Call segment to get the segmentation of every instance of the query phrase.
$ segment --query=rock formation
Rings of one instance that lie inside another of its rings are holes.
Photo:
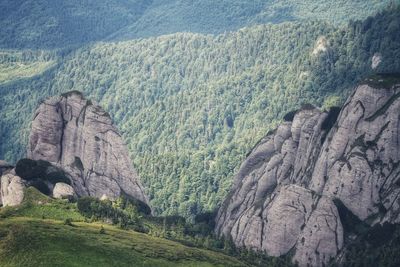
[[[52,192],[54,198],[61,199],[67,198],[74,197],[75,193],[74,189],[69,185],[64,183],[57,183],[54,187],[53,192],[53,194]]]
[[[384,78],[368,80],[357,88],[341,110],[335,109],[325,112],[308,106],[295,113],[288,114],[276,131],[267,135],[253,150],[242,164],[235,178],[231,192],[219,210],[216,220],[216,233],[230,237],[237,246],[263,251],[272,256],[293,255],[292,260],[302,266],[323,266],[342,251],[345,245],[345,231],[338,210],[339,201],[351,213],[370,225],[381,223],[400,223],[400,83],[388,85]]]
[[[2,176],[7,174],[13,171],[14,166],[13,166],[7,162],[3,160],[0,160],[0,205],[3,205],[1,191],[1,180]]]
[[[148,200],[141,185],[137,174],[133,167],[126,148],[121,136],[113,125],[110,116],[99,106],[84,98],[80,92],[71,92],[60,96],[45,100],[38,108],[33,119],[28,151],[28,157],[35,160],[46,160],[60,167],[70,175],[72,180],[72,186],[78,196],[106,197],[114,200],[122,194],[128,195],[148,204]]]
[[[5,206],[16,206],[21,204],[24,198],[24,194],[25,186],[23,180],[18,176],[11,174],[13,173],[9,173],[4,175],[1,177],[1,201],[4,207]]]

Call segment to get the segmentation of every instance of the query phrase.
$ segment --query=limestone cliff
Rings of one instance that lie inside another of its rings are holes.
[[[361,220],[371,225],[382,223],[400,223],[400,85],[398,81],[388,83],[385,78],[369,79],[356,88],[341,110],[335,109],[325,112],[309,106],[295,113],[288,114],[276,131],[267,135],[253,150],[242,164],[235,178],[231,192],[219,210],[216,220],[216,230],[218,234],[232,237],[235,245],[263,251],[272,256],[291,254],[294,262],[302,266],[323,266],[343,251],[346,239],[344,227],[338,211],[338,203]]]
[[[60,167],[70,175],[73,188],[78,196],[91,196],[102,198],[115,199],[122,194],[126,194],[148,204],[148,200],[136,172],[133,167],[126,147],[119,133],[108,114],[99,106],[84,98],[80,92],[71,92],[61,96],[48,99],[41,104],[35,113],[29,140],[28,157],[35,160],[46,160]]]

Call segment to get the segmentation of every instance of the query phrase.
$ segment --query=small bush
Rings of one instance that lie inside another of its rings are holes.
[[[74,221],[70,218],[68,218],[64,220],[64,225],[73,226],[72,222]]]
[[[132,229],[139,232],[149,232],[143,225],[136,211],[132,211],[124,210],[120,208],[114,207],[110,201],[103,201],[90,197],[84,197],[77,200],[77,205],[79,212],[87,218],[91,218],[91,221],[99,220],[116,225],[123,229]]]
[[[78,199],[77,203],[77,207],[80,213],[85,216],[88,217],[92,217],[93,213],[92,212],[91,203],[97,200],[91,197],[83,197],[79,199]]]
[[[119,201],[119,206],[121,209],[128,210],[134,210],[139,213],[146,215],[150,215],[151,214],[151,210],[149,206],[143,202],[139,200],[129,196],[128,195],[123,193],[120,198]]]
[[[102,225],[99,232],[101,234],[105,234],[106,233],[104,228]]]
[[[341,106],[342,102],[342,100],[339,96],[335,95],[331,95],[326,98],[323,104],[322,109],[326,111],[330,110],[332,107],[336,107]]]

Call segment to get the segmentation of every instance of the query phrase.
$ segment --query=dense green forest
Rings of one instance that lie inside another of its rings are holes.
[[[193,0],[189,1],[175,0],[67,0],[1,0],[0,6],[0,48],[13,49],[17,48],[40,49],[51,49],[80,46],[89,42],[101,40],[129,39],[141,37],[157,36],[163,34],[181,32],[212,33],[222,33],[229,30],[236,30],[242,27],[262,23],[278,23],[287,21],[322,20],[334,23],[342,23],[352,19],[362,19],[387,6],[390,0],[354,0],[350,1],[342,0],[330,3],[323,0],[289,0],[222,0],[218,1],[208,0]]]
[[[137,20],[143,13],[151,1],[141,0],[70,0],[66,1],[62,0],[1,0],[0,5],[0,48],[5,48],[9,49],[22,48],[36,49],[41,48],[48,48],[52,49],[62,47],[75,46],[101,39],[121,28]]]
[[[0,85],[0,141],[0,157],[13,162],[25,154],[29,124],[34,110],[42,99],[71,90],[79,90],[105,107],[121,130],[137,169],[146,187],[156,214],[178,214],[189,217],[201,212],[214,209],[224,198],[230,187],[235,169],[255,143],[279,122],[285,113],[300,107],[302,103],[309,102],[318,106],[337,105],[351,90],[355,84],[373,72],[400,72],[400,8],[392,8],[360,22],[353,22],[341,27],[321,22],[286,23],[255,26],[218,36],[186,33],[114,43],[99,43],[59,57],[58,63],[33,78],[21,79]],[[374,71],[371,67],[372,56],[381,57],[382,64]]]
[[[142,17],[132,24],[125,27],[111,37],[115,39],[130,39],[140,37],[147,37],[179,32],[214,33],[220,33],[231,30],[236,30],[242,27],[259,24],[293,21],[323,20],[335,24],[347,23],[351,19],[355,20],[364,18],[375,13],[388,5],[392,1],[384,0],[351,0],[353,1],[344,0],[329,2],[322,0],[221,0],[218,1],[210,0],[181,1],[183,0],[154,0],[149,9],[144,13]]]

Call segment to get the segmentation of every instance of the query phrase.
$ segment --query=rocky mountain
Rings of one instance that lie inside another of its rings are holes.
[[[232,190],[219,210],[216,221],[216,233],[231,238],[237,246],[265,252],[272,256],[288,255],[301,266],[324,266],[333,258],[340,259],[339,255],[345,255],[347,244],[356,237],[349,227],[348,218],[352,217],[369,227],[386,224],[398,224],[400,219],[400,82],[396,75],[370,77],[357,87],[341,109],[333,108],[328,112],[309,106],[285,116],[285,121],[273,132],[264,137],[246,158],[236,175]]]
[[[28,151],[28,159],[23,159],[18,162],[15,168],[5,162],[0,162],[0,170],[4,174],[1,179],[1,194],[2,204],[12,206],[20,204],[23,199],[25,186],[34,186],[44,193],[51,194],[57,198],[61,198],[77,196],[89,196],[114,200],[123,194],[136,199],[148,205],[148,199],[129,158],[127,150],[121,136],[113,125],[110,116],[99,106],[84,98],[80,92],[74,91],[61,96],[48,99],[41,103],[34,116]]]

